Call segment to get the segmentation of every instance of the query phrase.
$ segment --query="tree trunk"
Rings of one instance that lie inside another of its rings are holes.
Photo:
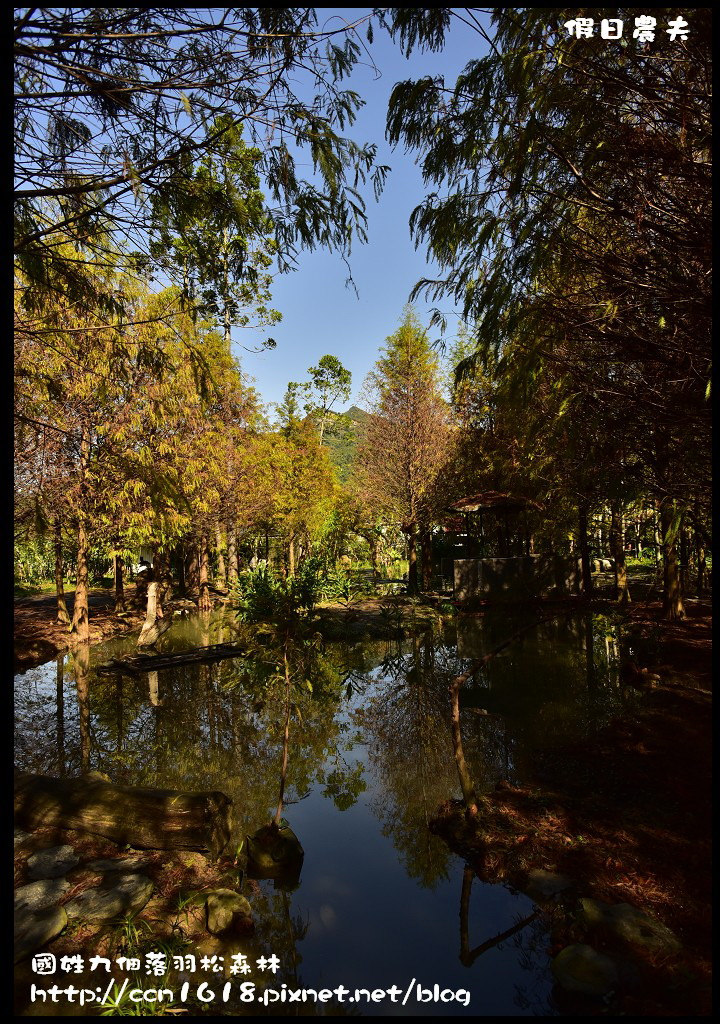
[[[120,844],[149,849],[172,849],[206,851],[216,858],[229,841],[232,800],[219,791],[185,793],[178,791],[117,785],[93,779],[63,779],[31,774],[17,774],[15,781],[15,820],[18,826],[30,830],[43,826],[53,826],[65,829],[77,829],[109,838]]]
[[[701,513],[699,503],[695,503],[691,523],[692,523],[695,564],[697,596],[701,596],[705,590],[706,568],[706,550],[708,545],[709,539],[705,531],[702,526]]]
[[[432,536],[429,529],[424,529],[421,534],[421,548],[422,570],[423,591],[427,593],[431,591],[432,587]]]
[[[153,646],[162,634],[169,628],[172,623],[171,617],[165,618],[159,605],[158,596],[160,585],[156,579],[148,583],[146,617],[140,635],[137,642],[137,646]]]
[[[289,538],[288,547],[288,567],[289,575],[294,575],[295,571],[295,534],[291,533]]]
[[[121,674],[142,675],[149,671],[193,663],[212,663],[228,658],[234,658],[247,655],[248,651],[247,645],[219,643],[211,646],[204,645],[183,652],[171,653],[132,655],[114,659],[97,667],[98,674],[103,675]]]
[[[225,546],[223,542],[222,530],[219,522],[215,524],[215,541],[217,557],[217,569],[216,584],[219,590],[226,590],[227,586],[227,574],[224,554],[223,550]]]
[[[199,577],[199,570],[197,544],[193,536],[189,542],[187,556],[187,570],[186,575],[187,593],[197,601],[199,597],[200,590]]]
[[[78,527],[77,579],[76,583],[71,631],[75,634],[79,643],[89,643],[89,604],[88,571],[89,542],[84,517],[81,511]]]
[[[153,577],[157,583],[156,608],[156,614],[158,619],[163,618],[163,606],[166,598],[170,591],[169,571],[166,562],[165,555],[159,549],[159,544],[153,544]]]
[[[589,611],[584,617],[584,641],[586,665],[586,677],[588,692],[593,693],[596,689],[596,680],[594,655],[593,617]]]
[[[592,595],[592,581],[588,541],[588,510],[587,505],[581,505],[578,510],[578,545],[580,550],[581,568],[582,587],[584,595],[589,599]]]
[[[173,563],[177,576],[179,593],[183,597],[187,597],[187,588],[185,572],[185,559],[182,545],[178,545],[174,550],[173,559]]]
[[[477,798],[472,780],[464,756],[461,731],[459,694],[462,684],[455,680],[450,688],[451,698],[451,730],[454,754],[467,816],[474,818],[478,814]]]
[[[56,517],[54,526],[55,581],[57,608],[56,621],[66,626],[70,626],[70,617],[67,608],[64,595],[63,560],[61,529],[60,519]]]
[[[414,595],[418,593],[418,575],[417,560],[416,537],[416,530],[413,524],[406,529],[408,549],[408,577],[407,594]]]
[[[696,569],[696,579],[697,595],[700,596],[704,593],[704,587],[706,567],[706,554],[702,536],[696,529],[694,532]]]
[[[289,747],[289,732],[291,705],[290,698],[290,672],[286,649],[284,649],[283,654],[285,681],[285,693],[286,709],[284,729],[282,758],[278,804],[274,819],[275,826],[279,826],[281,821],[284,802],[284,796],[287,774]]]
[[[120,612],[125,610],[124,580],[123,568],[124,570],[123,560],[122,556],[116,552],[113,557],[114,569],[115,601],[115,612]]]
[[[659,514],[655,513],[654,516],[654,541],[656,565],[659,566],[663,559],[663,548]]]
[[[376,573],[378,570],[378,539],[375,534],[371,534],[369,538],[368,538],[370,550],[370,557],[372,568]]]
[[[223,309],[224,331],[224,339],[225,349],[228,354],[231,352],[231,328],[230,305],[229,264],[229,253],[228,230],[223,228],[223,245],[222,250],[223,272]]]
[[[238,577],[237,533],[234,524],[227,524],[227,561],[228,583],[230,587],[237,581]]]
[[[623,520],[616,505],[612,505],[610,530],[611,550],[615,565],[615,597],[620,606],[626,606],[630,601],[630,595],[628,585],[625,558]]]
[[[198,609],[203,612],[209,612],[212,608],[212,604],[209,589],[209,550],[208,537],[207,533],[203,532],[200,537],[199,548],[199,586]]]
[[[687,532],[686,528],[683,526],[680,531],[679,537],[680,543],[680,568],[681,584],[683,593],[687,593],[689,582],[688,564],[689,562],[689,548]]]
[[[76,634],[78,641],[82,643],[89,643],[89,609],[88,576],[89,540],[87,531],[88,483],[88,472],[90,452],[90,439],[88,426],[83,422],[81,428],[79,473],[80,493],[78,512],[78,536],[77,577],[71,631]]]
[[[670,499],[664,498],[660,507],[660,515],[662,538],[663,564],[663,613],[665,618],[671,621],[685,619],[685,612],[683,604],[681,582],[678,568],[677,543],[678,525],[674,521],[675,503]]]

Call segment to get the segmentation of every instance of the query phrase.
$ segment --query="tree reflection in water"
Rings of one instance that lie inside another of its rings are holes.
[[[443,892],[441,882],[452,879],[450,951],[460,899],[460,962],[478,967],[500,946],[522,942],[514,959],[525,957],[541,994],[547,991],[547,927],[540,918],[525,914],[497,920],[492,935],[476,935],[470,895],[473,879],[428,826],[441,803],[461,795],[451,731],[450,684],[521,625],[507,617],[459,623],[460,643],[454,629],[409,640],[317,645],[301,677],[313,686],[293,685],[289,702],[283,663],[269,653],[203,665],[186,665],[137,676],[98,676],[93,665],[108,659],[107,651],[80,649],[67,661],[75,684],[64,691],[62,658],[17,684],[18,760],[24,771],[77,774],[91,767],[106,772],[113,781],[185,790],[220,789],[235,801],[234,844],[272,818],[281,802],[291,817],[293,805],[314,790],[316,802],[309,820],[327,825],[331,851],[334,831],[344,828],[342,814],[355,805],[367,787],[372,791],[367,803],[408,876],[424,888]],[[460,743],[478,797],[502,778],[521,782],[538,749],[593,731],[624,698],[617,679],[618,638],[609,620],[594,615],[544,623],[480,668],[458,695]],[[289,986],[302,982],[302,951],[310,917],[298,913],[298,897],[265,881],[252,899],[258,931],[253,941],[261,952],[277,951]],[[190,643],[218,641],[216,619],[198,620]],[[540,1006],[530,982],[517,997],[519,1006]],[[367,815],[358,814],[356,828],[367,829]],[[279,773],[285,762],[286,781],[279,794]],[[482,900],[476,883],[472,900]]]
[[[56,726],[57,748],[57,769],[60,776],[64,776],[66,771],[65,762],[65,734],[64,711],[64,654],[58,654],[56,661]]]
[[[79,644],[72,653],[72,671],[74,676],[79,712],[80,744],[80,765],[81,773],[87,773],[90,769],[90,752],[91,748],[90,733],[90,701],[89,686],[90,664],[90,652],[88,644]]]
[[[469,915],[472,884],[475,877],[475,872],[472,867],[466,864],[464,869],[460,905],[460,960],[464,966],[470,967],[479,956],[491,949],[496,947],[523,929],[541,914],[538,910],[523,918],[501,933],[490,938],[481,943],[473,949],[470,948],[469,931]]]

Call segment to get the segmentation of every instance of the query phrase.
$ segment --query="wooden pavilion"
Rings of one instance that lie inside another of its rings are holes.
[[[542,511],[542,506],[527,497],[492,491],[487,491],[460,499],[448,507],[448,511],[455,517],[455,522],[448,525],[457,527],[458,515],[464,526],[464,552],[466,558],[480,558],[493,557],[506,558],[533,554],[533,540],[528,515],[531,510]]]
[[[530,498],[491,490],[459,499],[447,508],[452,518],[446,521],[445,530],[458,536],[453,561],[453,588],[456,599],[463,601],[471,600],[517,602],[577,593],[579,576],[576,561],[550,553],[535,554],[531,524],[532,513],[542,511],[542,506]]]

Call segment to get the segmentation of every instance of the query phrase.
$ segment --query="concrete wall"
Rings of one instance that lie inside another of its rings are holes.
[[[580,593],[580,572],[576,559],[553,555],[528,555],[519,557],[474,559],[455,559],[454,564],[455,599],[462,600],[477,598],[502,601],[521,601],[539,597],[556,597]]]

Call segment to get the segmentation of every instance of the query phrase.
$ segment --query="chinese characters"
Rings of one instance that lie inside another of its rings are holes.
[[[655,41],[657,26],[657,18],[647,15],[640,15],[634,18],[634,26],[632,37],[642,43]],[[595,19],[587,17],[578,17],[564,22],[564,27],[569,35],[578,39],[587,38],[592,38],[595,33]],[[603,18],[600,22],[600,37],[605,40],[620,40],[623,36],[624,23],[622,19],[616,18]],[[667,27],[663,30],[668,34],[670,42],[683,41],[689,37],[689,24],[681,15],[668,20]]]

